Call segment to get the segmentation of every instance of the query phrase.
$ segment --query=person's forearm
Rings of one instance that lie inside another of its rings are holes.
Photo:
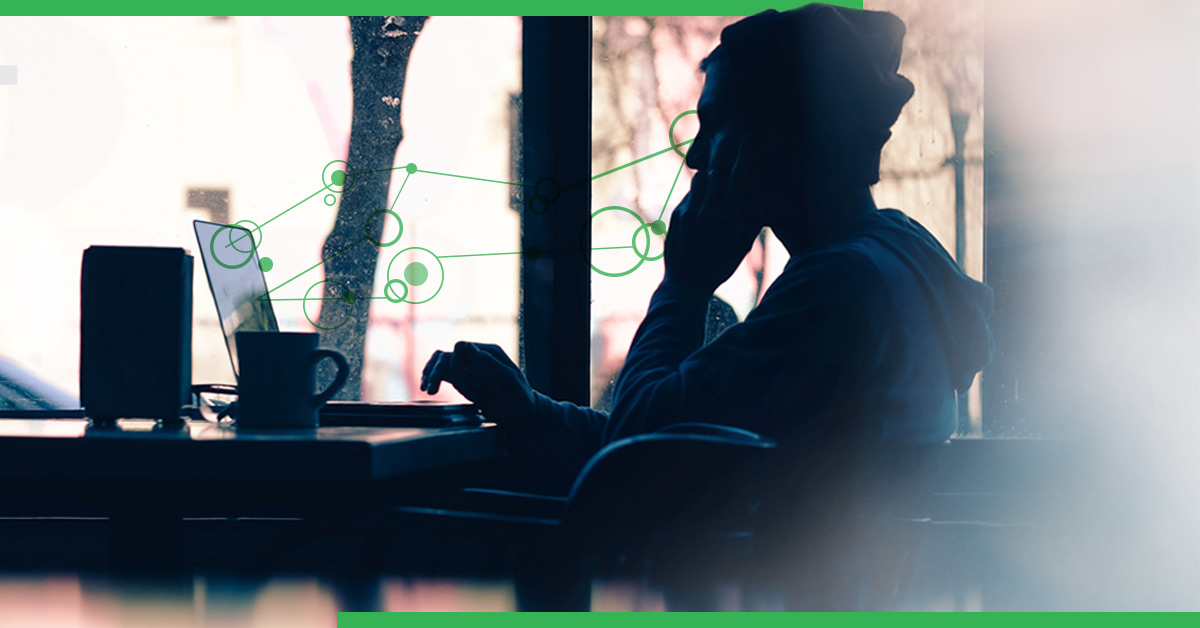
[[[535,411],[544,441],[565,450],[575,452],[575,456],[586,458],[600,448],[605,425],[608,419],[607,414],[591,408],[564,401],[558,401],[540,393],[536,393]]]
[[[605,434],[607,440],[647,431],[674,421],[682,406],[683,392],[679,376],[679,365],[703,344],[710,292],[685,284],[664,280],[654,294],[646,315],[635,336],[618,379],[614,397],[613,412]]]
[[[623,368],[616,393],[620,393],[622,385],[629,385],[633,376],[638,372],[663,368],[676,368],[689,355],[703,344],[707,312],[712,293],[693,286],[665,279],[653,294],[646,316],[634,337]]]
[[[507,423],[509,453],[520,456],[534,455],[551,457],[567,467],[579,468],[602,446],[604,430],[609,417],[605,413],[568,402],[554,400],[540,392],[534,391],[534,403],[530,416],[525,420]]]
[[[635,397],[639,400],[623,413],[618,425],[612,425],[612,416],[591,408],[553,399],[536,391],[531,420],[512,424],[518,437],[536,443],[542,451],[581,465],[612,438],[613,433],[636,433],[649,426],[645,415],[653,414],[657,418],[666,418],[662,409],[651,409],[650,405],[673,405],[672,385],[663,379],[678,372],[679,364],[702,344],[710,294],[687,285],[664,281],[653,295],[646,317],[639,328],[617,381],[614,400],[627,397],[626,407]]]

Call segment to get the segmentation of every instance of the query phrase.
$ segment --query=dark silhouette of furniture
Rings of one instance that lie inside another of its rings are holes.
[[[389,511],[385,525],[403,538],[468,539],[518,548],[515,572],[518,607],[523,610],[586,610],[590,604],[591,569],[600,561],[642,567],[642,574],[662,588],[672,609],[712,610],[716,583],[733,580],[742,583],[746,604],[791,609],[861,610],[887,608],[898,600],[930,521],[928,511],[932,482],[947,445],[851,444],[801,448],[781,446],[752,432],[713,424],[681,424],[611,443],[588,461],[566,497],[466,488],[423,505],[411,499]]]
[[[86,419],[0,419],[0,517],[90,517],[107,523],[109,569],[124,571],[177,572],[185,569],[181,523],[185,517],[292,517],[326,521],[364,503],[377,503],[395,490],[391,487],[409,476],[467,462],[490,459],[501,454],[499,433],[493,426],[449,428],[324,427],[306,430],[244,430],[200,421],[169,429],[144,421],[105,427],[92,426]]]

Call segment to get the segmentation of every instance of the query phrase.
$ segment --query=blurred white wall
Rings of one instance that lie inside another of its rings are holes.
[[[69,392],[78,388],[79,266],[83,249],[92,244],[181,246],[197,252],[190,220],[210,216],[185,205],[188,188],[224,188],[230,192],[230,220],[264,222],[322,188],[321,169],[331,160],[344,159],[350,126],[349,33],[345,17],[169,17],[0,18],[0,65],[18,65],[19,84],[0,86],[0,270],[5,296],[0,302],[0,352]],[[403,105],[404,140],[396,160],[436,171],[508,180],[508,94],[519,89],[520,19],[439,17],[430,20],[414,48]],[[372,399],[410,396],[411,365],[462,334],[498,343],[516,355],[517,260],[448,260],[446,287],[436,299],[420,307],[374,302],[368,346],[367,390]],[[508,206],[507,186],[415,174],[395,208],[406,224],[400,248],[418,245],[443,254],[518,250],[518,220]],[[272,288],[316,263],[337,208],[324,204],[322,192],[264,228],[260,254],[275,263],[266,276]],[[197,258],[194,303],[193,379],[197,382],[233,381],[203,270]],[[284,329],[311,329],[297,301],[275,304]],[[319,268],[287,285],[278,296],[299,297],[322,276]],[[392,332],[411,317],[435,321],[418,327],[421,343]],[[458,330],[461,320],[480,315],[488,322]],[[380,255],[383,265],[393,257],[386,248]],[[393,198],[402,177],[393,177]]]

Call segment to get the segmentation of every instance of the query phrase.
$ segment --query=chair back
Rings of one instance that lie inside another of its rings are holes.
[[[653,433],[634,436],[611,443],[595,455],[583,468],[569,494],[564,523],[575,527],[591,544],[687,551],[691,545],[715,537],[750,533],[754,513],[762,501],[770,455],[775,450],[775,442],[744,430],[709,424],[678,424]]]

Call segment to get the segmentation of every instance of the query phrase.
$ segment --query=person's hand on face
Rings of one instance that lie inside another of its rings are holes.
[[[763,209],[750,185],[756,155],[751,137],[743,134],[734,158],[722,161],[715,160],[707,170],[699,172],[693,177],[691,189],[671,215],[665,246],[665,279],[689,285],[711,293],[732,275],[751,248],[755,239],[763,227]]]
[[[501,423],[517,424],[531,420],[535,407],[535,394],[524,375],[498,345],[459,341],[452,352],[435,351],[424,368],[420,389],[432,395],[437,393],[442,382],[449,382],[463,395],[477,405],[487,419]]]

